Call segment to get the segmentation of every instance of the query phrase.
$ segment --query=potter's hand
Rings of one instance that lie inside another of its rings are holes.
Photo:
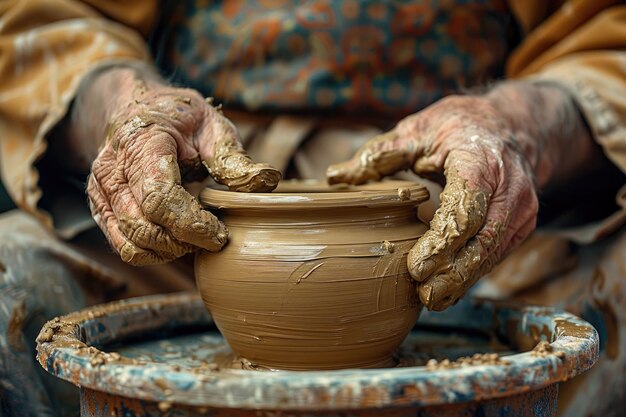
[[[93,160],[87,188],[91,210],[94,218],[123,260],[134,265],[141,265],[167,262],[199,248],[211,251],[219,250],[227,241],[228,233],[224,225],[212,214],[202,209],[197,200],[182,187],[184,182],[201,180],[210,174],[218,182],[226,185],[233,191],[271,191],[280,180],[280,173],[266,164],[255,164],[242,150],[234,125],[193,90],[176,88],[163,84],[157,77],[139,73],[127,68],[113,68],[101,74],[88,86],[83,87],[74,108],[72,134],[75,148],[86,147],[85,142],[92,136],[98,143],[97,150],[84,149],[84,160]]]
[[[441,204],[430,224],[430,228],[418,241],[409,254],[408,267],[411,274],[419,283],[419,297],[428,309],[442,310],[455,303],[481,276],[489,271],[502,257],[530,234],[535,227],[538,209],[537,190],[551,182],[566,178],[586,163],[593,163],[590,159],[597,151],[570,96],[555,85],[506,82],[483,96],[454,96],[443,99],[424,110],[401,121],[393,130],[366,143],[351,160],[329,167],[327,175],[330,183],[361,183],[380,178],[411,167],[417,174],[433,178],[445,176],[446,184],[441,196]]]

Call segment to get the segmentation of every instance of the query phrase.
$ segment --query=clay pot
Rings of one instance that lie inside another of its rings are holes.
[[[409,276],[406,264],[407,252],[427,228],[416,217],[418,203],[429,199],[425,186],[403,181],[389,181],[356,187],[330,187],[321,183],[285,181],[271,194],[239,193],[207,189],[200,196],[201,202],[224,221],[229,231],[229,243],[220,253],[199,253],[195,266],[197,287],[217,326],[236,354],[258,367],[299,370],[383,367],[394,366],[393,354],[415,323],[421,310],[414,281]]]

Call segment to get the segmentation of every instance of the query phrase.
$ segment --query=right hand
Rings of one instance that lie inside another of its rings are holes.
[[[408,269],[413,278],[419,282],[418,295],[428,310],[443,310],[456,302],[467,290],[535,229],[538,211],[537,190],[549,183],[563,179],[568,180],[594,165],[598,152],[571,97],[559,88],[552,85],[536,85],[524,82],[507,82],[485,96],[466,96],[448,97],[401,121],[393,130],[366,143],[351,160],[329,167],[327,174],[329,182],[358,184],[383,177],[408,168],[420,175],[445,179],[445,187],[441,195],[441,205],[436,212],[428,230],[410,251],[408,258]],[[571,149],[576,149],[577,155],[571,155]]]
[[[228,235],[226,227],[211,213],[202,209],[198,201],[183,188],[183,182],[202,180],[210,174],[217,182],[227,185],[232,191],[261,192],[274,190],[281,177],[280,172],[265,164],[254,163],[244,152],[234,125],[206,101],[195,90],[170,87],[155,79],[143,79],[128,69],[115,69],[107,72],[81,94],[93,94],[81,101],[86,107],[85,118],[94,114],[87,104],[95,98],[101,101],[105,107],[101,113],[106,116],[101,128],[90,128],[100,146],[91,166],[87,190],[92,215],[112,246],[125,262],[135,265],[154,264],[168,262],[199,248],[216,252],[226,243]],[[79,126],[89,122],[79,121]]]

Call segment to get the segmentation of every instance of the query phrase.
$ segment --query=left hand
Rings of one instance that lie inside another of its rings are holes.
[[[188,183],[202,180],[210,175],[214,180],[227,186],[233,191],[266,192],[275,188],[282,174],[266,164],[256,163],[245,153],[234,125],[196,91],[170,86],[145,68],[111,67],[97,74],[80,89],[66,136],[65,162],[91,166],[86,190],[93,217],[114,249],[125,262],[135,265],[166,263],[201,248],[210,251],[218,251],[226,244],[228,235],[227,227],[211,213],[203,209],[197,200],[183,187]]]

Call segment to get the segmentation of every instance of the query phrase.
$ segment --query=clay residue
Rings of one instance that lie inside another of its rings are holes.
[[[150,305],[144,302],[133,304],[125,302],[117,302],[94,307],[89,310],[80,311],[61,317],[56,317],[45,324],[36,339],[37,345],[37,359],[44,368],[48,369],[48,358],[53,354],[58,353],[58,349],[68,348],[73,350],[75,354],[86,358],[91,366],[98,367],[111,363],[130,364],[138,364],[139,361],[123,356],[116,352],[104,352],[93,346],[89,346],[80,336],[82,323],[88,320],[98,320],[111,314],[134,307],[142,309],[150,309],[158,316],[158,309],[184,302],[190,302],[190,296],[186,294],[171,295],[169,299],[157,305]],[[72,373],[69,380],[76,385],[81,385],[80,373]],[[56,361],[55,366],[59,367],[68,366],[67,363]]]
[[[591,339],[595,333],[595,329],[590,326],[581,325],[571,321],[563,319],[555,319],[555,331],[558,335],[565,334],[570,336],[579,338],[584,339]]]
[[[144,129],[158,123],[158,119],[144,112],[140,112],[122,122],[111,122],[107,125],[106,130],[105,143],[110,143],[111,147],[115,153],[132,138],[136,138],[139,133]]]
[[[211,251],[219,250],[227,241],[228,231],[220,221],[212,214],[202,209],[197,200],[187,192],[181,185],[157,181],[146,181],[143,187],[144,199],[141,205],[142,211],[148,219],[158,224],[167,226],[168,232],[179,241],[187,243]],[[160,236],[150,236],[149,238],[158,242]],[[183,246],[180,250],[186,250]],[[162,240],[166,237],[162,236]]]
[[[273,372],[278,370],[256,363],[252,362],[249,360],[239,356],[233,352],[229,352],[228,354],[222,355],[215,358],[213,363],[204,364],[199,368],[208,369],[214,372],[222,370],[246,370],[266,372]]]
[[[510,362],[501,358],[498,353],[477,353],[472,356],[462,357],[452,361],[448,359],[444,359],[440,361],[433,359],[428,360],[425,367],[429,370],[445,370],[454,369],[472,366],[497,365],[508,365]]]
[[[564,359],[566,355],[564,351],[554,350],[554,349],[549,342],[545,341],[540,341],[533,349],[530,353],[532,356],[544,358],[550,355],[554,355],[560,359]]]
[[[121,355],[116,352],[106,352],[100,351],[92,347],[85,347],[79,349],[79,354],[85,354],[90,355],[90,365],[95,367],[111,363],[115,363],[122,362],[129,363],[133,361],[126,358],[122,359]]]
[[[426,307],[432,310],[443,310],[456,302],[480,277],[485,268],[489,249],[497,244],[498,236],[495,236],[492,242],[478,242],[470,240],[484,225],[488,203],[490,196],[482,190],[470,188],[464,179],[459,176],[455,169],[447,169],[446,176],[448,181],[441,197],[441,205],[435,214],[430,224],[430,228],[418,242],[409,255],[408,266],[413,277],[422,283],[419,290],[420,299]]]
[[[410,199],[410,190],[409,188],[401,187],[402,188],[398,188],[398,194],[399,198],[403,201]]]
[[[397,132],[393,130],[378,136],[364,145],[351,160],[330,166],[327,170],[327,179],[329,184],[345,183],[352,184],[362,184],[369,181],[377,181],[384,177],[405,169],[409,169],[413,164],[415,157],[415,150],[408,146],[398,146],[399,137]]]
[[[232,131],[229,126],[224,126],[213,131],[224,132],[224,135],[217,139],[212,159],[205,161],[206,166],[214,179],[219,183],[226,185],[231,191],[246,192],[268,192],[274,190],[282,177],[281,172],[266,164],[253,162],[251,158],[246,155],[241,145],[233,134],[227,134]],[[216,121],[215,123],[227,123],[223,121]]]

